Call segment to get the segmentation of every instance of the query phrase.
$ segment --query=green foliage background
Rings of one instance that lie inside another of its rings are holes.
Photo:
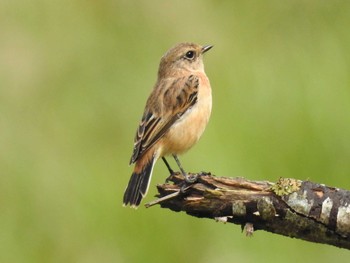
[[[311,261],[316,262],[342,261],[350,256],[348,251],[324,245],[315,244],[258,231],[253,238],[245,238],[238,226],[226,225],[209,220],[201,220],[155,207],[151,209],[140,208],[135,211],[121,206],[122,195],[132,170],[128,163],[131,154],[134,134],[147,97],[155,81],[159,60],[165,51],[176,43],[187,41],[216,45],[205,57],[206,71],[213,87],[213,111],[210,123],[200,143],[180,159],[188,171],[210,171],[219,176],[243,176],[250,179],[275,181],[281,176],[310,180],[350,190],[350,77],[350,4],[346,1],[143,1],[19,0],[0,2],[0,210],[0,262],[288,262]],[[155,185],[164,181],[167,172],[163,164],[157,163],[146,202],[154,199]]]

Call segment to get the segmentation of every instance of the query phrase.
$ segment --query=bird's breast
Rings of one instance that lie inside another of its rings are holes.
[[[212,100],[211,89],[209,81],[207,77],[203,74],[204,75],[199,75],[199,82],[200,80],[198,91],[197,102],[176,122],[172,126],[162,140],[162,155],[173,154],[179,154],[184,152],[191,148],[199,139],[203,133],[208,122],[211,113],[212,105]]]

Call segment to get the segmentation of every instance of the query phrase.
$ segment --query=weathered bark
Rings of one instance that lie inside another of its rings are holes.
[[[205,173],[199,174],[196,183],[185,187],[184,178],[178,173],[173,175],[171,179],[172,183],[157,185],[160,199],[146,205],[148,207],[158,203],[164,208],[168,208],[174,211],[183,211],[192,216],[209,218],[221,221],[237,224],[246,229],[247,235],[256,230],[263,230],[308,241],[333,245],[338,247],[350,249],[350,192],[345,190],[326,186],[312,182],[281,178],[277,183],[273,183],[265,181],[252,181],[241,178],[216,177]],[[186,190],[180,192],[181,187]]]

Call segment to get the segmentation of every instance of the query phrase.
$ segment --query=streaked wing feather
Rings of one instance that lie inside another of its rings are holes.
[[[197,101],[199,81],[198,77],[194,75],[191,75],[180,80],[178,79],[172,82],[159,93],[162,98],[158,98],[156,101],[164,105],[156,105],[153,110],[150,108],[146,109],[138,129],[135,137],[133,153],[130,162],[130,164],[134,163],[137,159],[160,139],[162,138],[173,124],[183,116]],[[162,112],[156,112],[158,108],[162,108]]]

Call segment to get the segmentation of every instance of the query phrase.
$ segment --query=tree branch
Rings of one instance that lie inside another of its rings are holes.
[[[205,173],[193,175],[198,177],[197,182],[191,185],[186,185],[183,176],[176,172],[170,179],[173,183],[167,183],[157,186],[159,193],[159,199],[146,205],[148,207],[159,203],[162,208],[168,208],[174,211],[183,211],[190,215],[201,218],[208,218],[241,225],[249,235],[255,230],[261,230],[318,243],[322,243],[350,249],[350,192],[344,190],[306,181],[282,178],[276,183],[264,181],[254,181],[238,178],[217,177]]]

